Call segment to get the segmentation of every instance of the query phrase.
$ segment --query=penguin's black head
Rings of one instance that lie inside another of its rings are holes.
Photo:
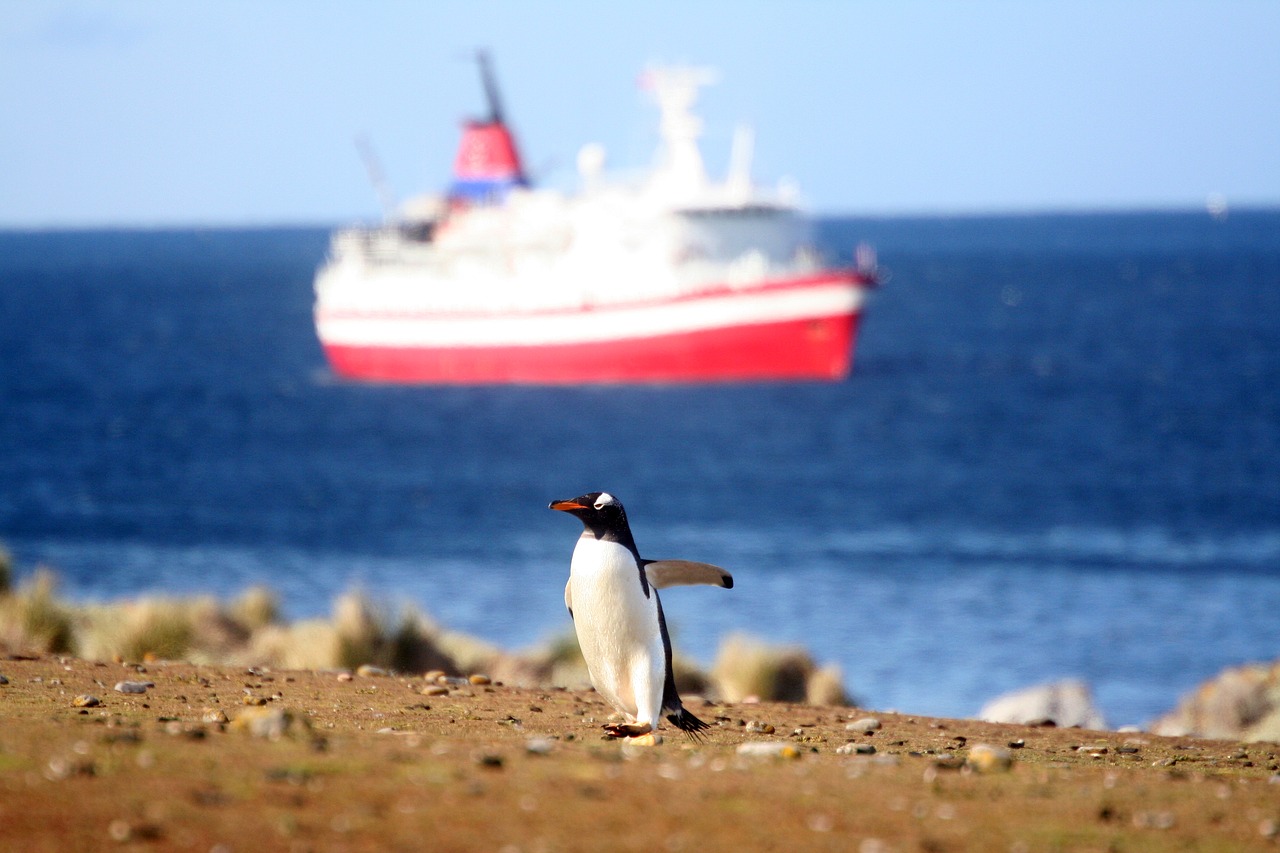
[[[586,528],[599,537],[607,533],[620,534],[629,531],[625,511],[620,501],[607,492],[592,492],[572,499],[552,501],[549,505],[550,509],[569,512],[580,519]]]

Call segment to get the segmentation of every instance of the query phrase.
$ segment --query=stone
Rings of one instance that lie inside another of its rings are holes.
[[[115,684],[113,689],[117,692],[128,694],[145,694],[149,688],[153,688],[156,685],[152,682],[128,681],[122,681]]]
[[[1084,682],[1076,680],[1065,680],[1036,686],[1002,695],[984,705],[978,715],[979,719],[989,722],[1029,725],[1040,724],[1051,721],[1056,726],[1103,730],[1107,727],[1106,721],[1094,704],[1090,689]]]
[[[845,729],[851,731],[860,731],[868,734],[879,730],[882,724],[879,720],[873,717],[863,718],[847,723]]]
[[[75,697],[71,702],[74,707],[84,708],[97,707],[101,705],[101,700],[94,696],[87,694],[83,694]]]
[[[4,675],[0,674],[0,686],[7,685],[10,683],[8,679]]]
[[[800,757],[800,752],[793,744],[783,741],[756,741],[740,744],[736,749],[736,753],[741,756],[763,758],[781,758],[794,759]]]
[[[448,695],[450,691],[449,688],[442,685],[431,684],[423,688],[420,692],[422,695],[431,696],[441,696]]]
[[[468,680],[471,685],[482,686],[491,684],[491,680],[487,675],[479,674],[473,674],[469,676]]]
[[[388,675],[388,671],[382,668],[368,664],[364,664],[357,668],[355,674],[359,677],[384,677]]]
[[[1153,734],[1177,737],[1188,736],[1250,741],[1265,741],[1280,740],[1280,661],[1267,664],[1251,664],[1227,669],[1183,697],[1175,708],[1155,721],[1149,728]]]
[[[844,744],[835,750],[836,754],[848,755],[852,754],[865,755],[872,755],[876,754],[876,750],[875,746],[869,743],[859,743],[854,742]]]
[[[288,737],[302,739],[310,736],[311,728],[309,720],[303,715],[282,707],[257,707],[247,708],[238,714],[229,724],[229,729],[273,741]]]
[[[204,708],[202,715],[202,722],[209,724],[225,724],[229,722],[229,719],[225,712],[220,709]]]
[[[534,737],[528,739],[525,743],[525,749],[529,754],[536,755],[547,755],[553,750],[554,743],[550,738],[540,737]]]
[[[977,744],[970,749],[965,761],[966,766],[980,773],[991,773],[1007,771],[1012,767],[1013,757],[1011,750],[1005,748],[986,744]]]

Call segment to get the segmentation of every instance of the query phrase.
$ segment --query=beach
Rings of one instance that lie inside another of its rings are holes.
[[[692,696],[687,707],[713,726],[701,742],[664,725],[657,746],[634,746],[601,737],[610,709],[590,690],[516,688],[491,681],[482,673],[455,679],[380,670],[283,670],[175,663],[98,661],[42,654],[12,654],[0,660],[0,848],[29,850],[567,850],[1206,850],[1275,849],[1280,828],[1280,745],[883,714],[873,709],[764,702],[712,703]]]

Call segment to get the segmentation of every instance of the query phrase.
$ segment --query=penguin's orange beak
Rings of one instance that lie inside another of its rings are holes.
[[[569,511],[577,509],[587,509],[588,507],[580,503],[575,499],[562,500],[554,501],[549,504],[550,509],[562,511]]]

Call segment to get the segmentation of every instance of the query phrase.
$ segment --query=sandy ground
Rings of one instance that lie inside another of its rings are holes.
[[[601,738],[608,710],[594,693],[427,681],[423,676],[360,675],[167,664],[137,666],[52,657],[0,660],[0,850],[332,850],[643,851],[776,850],[933,851],[956,850],[1280,850],[1280,746],[935,719],[857,709],[775,704],[686,704],[714,727],[700,743],[664,726],[660,745],[633,746]],[[144,694],[116,691],[124,680],[146,685]]]

